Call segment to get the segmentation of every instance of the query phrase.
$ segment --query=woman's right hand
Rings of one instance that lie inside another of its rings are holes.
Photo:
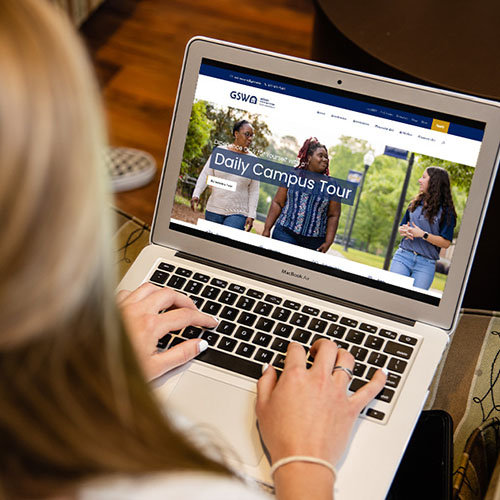
[[[268,229],[264,228],[261,234],[262,236],[266,237],[270,237],[270,229]]]
[[[199,198],[197,197],[193,197],[191,200],[191,209],[196,212],[199,201]]]
[[[349,440],[353,425],[362,409],[383,389],[386,379],[384,371],[378,370],[369,382],[352,395],[348,395],[347,390],[351,378],[342,370],[333,371],[334,366],[339,365],[352,370],[354,366],[354,358],[348,351],[338,348],[334,342],[324,339],[315,342],[310,350],[315,362],[310,369],[306,369],[306,353],[303,347],[297,343],[290,343],[288,349],[283,372],[279,380],[273,366],[268,367],[258,382],[258,393],[256,409],[260,431],[273,463],[284,457],[298,455],[306,455],[323,459],[334,465],[340,460]],[[277,470],[286,469],[289,464]]]

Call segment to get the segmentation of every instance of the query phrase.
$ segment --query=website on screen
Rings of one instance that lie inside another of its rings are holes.
[[[203,59],[197,84],[171,219],[171,228],[285,260],[293,259],[306,267],[387,290],[437,305],[443,293],[484,131],[483,124],[460,118],[295,81]]]

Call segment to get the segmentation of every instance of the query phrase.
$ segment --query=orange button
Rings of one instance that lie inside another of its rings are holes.
[[[437,131],[445,133],[448,133],[448,131],[450,123],[445,121],[435,119],[434,118],[431,127],[431,129]]]

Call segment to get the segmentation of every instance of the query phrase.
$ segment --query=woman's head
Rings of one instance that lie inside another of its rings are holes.
[[[446,213],[448,217],[456,217],[456,214],[452,197],[450,179],[448,172],[443,167],[431,166],[426,169],[418,180],[419,186],[419,193],[409,206],[413,210],[421,203],[423,203],[427,217],[431,219],[436,216],[440,209],[443,208],[443,217]]]
[[[305,169],[315,173],[321,173],[319,174],[329,175],[329,162],[328,151],[325,145],[321,144],[316,138],[310,138],[305,141],[298,154],[299,163],[298,168]]]
[[[0,4],[0,141],[0,216],[4,226],[0,248],[0,325],[0,349],[27,341],[50,326],[53,321],[71,313],[104,268],[102,247],[107,230],[107,217],[102,217],[106,199],[104,173],[100,160],[103,144],[104,129],[99,110],[98,95],[84,52],[61,16],[55,16],[44,2],[29,0],[3,0]]]
[[[235,123],[232,131],[234,139],[234,144],[239,150],[243,152],[247,152],[253,140],[254,135],[254,131],[253,127],[249,121],[243,119]]]

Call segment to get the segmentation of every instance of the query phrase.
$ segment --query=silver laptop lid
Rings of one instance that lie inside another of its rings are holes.
[[[187,46],[165,159],[153,225],[152,242],[232,268],[330,298],[410,321],[421,321],[451,331],[456,320],[497,167],[499,150],[500,110],[497,104],[481,99],[382,78],[224,42],[199,37],[191,40]],[[456,217],[451,223],[440,211],[434,220],[452,242],[448,249],[438,249],[437,271],[429,289],[415,287],[413,279],[388,270],[401,238],[397,229],[411,201],[419,193],[419,180],[427,166],[442,166],[449,174]],[[274,194],[281,185],[291,193],[309,192],[310,198],[340,203],[341,214],[334,244],[326,254],[260,235]],[[258,186],[257,218],[251,233],[205,220],[203,213],[194,213],[189,205],[193,190],[207,160],[212,174],[223,172],[224,176],[207,175],[205,184],[233,195],[240,178]],[[329,177],[296,168],[298,151],[308,137],[316,137],[329,151]],[[246,155],[229,151],[225,146],[232,141],[232,125],[243,118],[253,124],[255,137]]]

